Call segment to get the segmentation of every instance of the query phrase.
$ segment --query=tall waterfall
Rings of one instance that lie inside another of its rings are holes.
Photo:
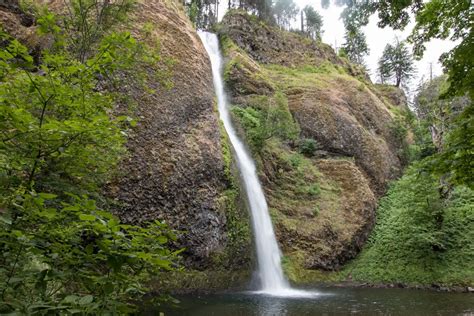
[[[225,93],[222,77],[222,57],[219,48],[218,38],[215,34],[200,31],[199,35],[211,60],[212,71],[215,90],[218,102],[218,108],[220,116],[235,152],[238,168],[244,184],[249,203],[250,208],[258,262],[258,273],[260,281],[260,292],[275,295],[283,295],[295,291],[290,288],[282,270],[281,263],[281,254],[277,243],[263,190],[258,178],[254,161],[237,135],[231,121],[228,103]]]

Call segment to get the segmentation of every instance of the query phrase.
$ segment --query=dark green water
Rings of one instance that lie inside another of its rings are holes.
[[[287,298],[241,293],[200,296],[183,296],[178,298],[181,302],[178,307],[162,309],[151,312],[145,315],[158,315],[158,311],[164,312],[165,316],[176,315],[210,316],[214,315],[233,316],[250,316],[254,315],[263,316],[291,316],[314,315],[467,315],[474,316],[474,295],[466,293],[447,293],[419,290],[397,289],[330,288],[318,289],[319,294],[311,298]]]

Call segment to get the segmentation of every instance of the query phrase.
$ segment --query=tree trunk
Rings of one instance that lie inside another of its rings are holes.
[[[301,32],[304,33],[304,14],[302,9],[301,12]]]

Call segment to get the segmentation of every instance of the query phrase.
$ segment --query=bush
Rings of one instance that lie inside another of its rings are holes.
[[[315,156],[314,155],[316,150],[320,147],[316,140],[315,140],[311,138],[303,138],[299,143],[299,149],[300,153],[301,153],[309,157]]]
[[[438,189],[439,184],[434,176],[420,170],[426,169],[423,164],[419,163],[411,167],[403,177],[392,185],[386,197],[381,200],[377,215],[377,224],[367,247],[357,260],[351,273],[354,279],[377,282],[395,282],[428,284],[439,283],[451,285],[468,285],[474,283],[474,271],[471,263],[474,258],[474,231],[472,227],[472,218],[474,218],[474,192],[465,187],[456,187],[448,200],[444,200],[440,197]]]
[[[79,313],[84,315],[121,314],[131,313],[136,307],[134,303],[142,298],[146,291],[145,282],[150,276],[173,268],[176,254],[166,249],[167,242],[176,238],[165,225],[155,222],[145,228],[120,223],[118,219],[97,207],[95,201],[86,196],[100,196],[100,186],[108,179],[125,150],[124,145],[128,129],[134,125],[134,120],[127,116],[111,116],[112,110],[118,100],[123,101],[123,95],[114,87],[119,78],[127,77],[145,86],[147,78],[137,71],[142,66],[156,67],[161,60],[156,52],[139,43],[127,32],[114,33],[108,29],[115,7],[106,7],[108,2],[70,0],[65,3],[71,7],[72,16],[64,18],[61,24],[57,17],[47,11],[38,18],[40,30],[54,40],[51,50],[41,52],[36,64],[28,49],[1,31],[0,64],[0,128],[2,135],[0,142],[0,268],[0,313],[57,315]],[[94,9],[103,10],[102,24],[93,23]],[[88,27],[92,37],[83,38],[80,29]],[[156,71],[157,76],[166,80],[166,72]],[[79,6],[88,4],[87,12],[81,11]],[[84,20],[73,14],[87,14]]]
[[[16,199],[17,206],[16,218],[4,213],[0,218],[2,257],[1,261],[0,276],[1,284],[0,313],[41,314],[56,315],[80,313],[85,315],[128,314],[136,310],[134,302],[141,299],[147,290],[145,285],[150,276],[155,276],[162,271],[172,270],[176,254],[165,248],[168,241],[177,239],[166,226],[156,221],[145,228],[121,224],[117,218],[97,208],[94,201],[84,197],[70,196],[73,202],[65,203],[52,194],[30,192]]]

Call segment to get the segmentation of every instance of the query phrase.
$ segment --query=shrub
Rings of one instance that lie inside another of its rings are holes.
[[[320,147],[316,140],[315,140],[311,138],[303,138],[299,143],[299,149],[300,153],[301,153],[309,157],[315,156],[314,155],[315,151]]]

